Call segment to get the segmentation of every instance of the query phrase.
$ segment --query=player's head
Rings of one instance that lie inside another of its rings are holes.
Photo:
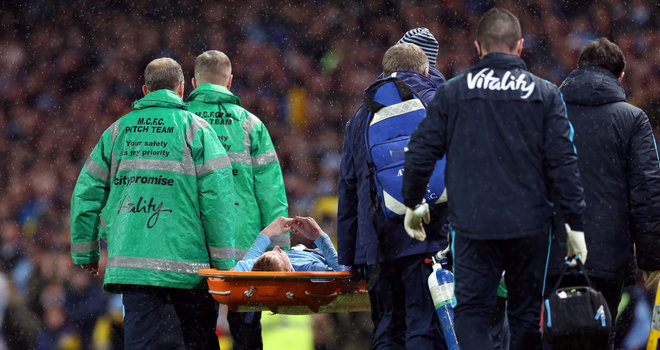
[[[590,42],[585,46],[580,54],[578,61],[578,67],[591,66],[598,66],[606,69],[619,78],[621,77],[626,65],[625,57],[621,49],[615,44],[606,38],[603,37]]]
[[[397,44],[389,48],[383,56],[382,65],[384,75],[387,76],[398,71],[412,71],[428,75],[429,61],[423,50],[415,44],[405,43]]]
[[[164,57],[153,60],[146,67],[144,74],[145,83],[143,87],[143,91],[145,94],[159,90],[164,89],[170,90],[176,92],[181,98],[183,95],[184,75],[181,66],[175,61],[173,59]]]
[[[516,16],[508,10],[495,7],[483,14],[480,19],[477,26],[477,37],[475,44],[480,57],[492,52],[498,52],[519,55],[522,50],[522,45],[523,41],[522,37],[520,24]]]
[[[293,272],[294,270],[289,259],[288,255],[277,245],[272,251],[266,252],[256,259],[254,264],[251,271],[274,271]]]
[[[209,50],[199,55],[195,61],[194,70],[193,87],[195,88],[199,85],[208,83],[230,87],[232,75],[231,63],[227,55],[220,51],[216,50]]]

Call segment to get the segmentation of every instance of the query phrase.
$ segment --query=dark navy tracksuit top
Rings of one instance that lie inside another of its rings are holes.
[[[548,231],[553,213],[553,202],[574,230],[583,230],[585,205],[572,138],[572,131],[559,90],[556,86],[529,73],[521,57],[499,53],[490,53],[463,74],[440,86],[425,118],[412,135],[405,161],[403,192],[405,204],[413,208],[421,199],[436,160],[447,154],[446,181],[448,198],[449,220],[454,229],[469,239],[492,240],[522,238]]]

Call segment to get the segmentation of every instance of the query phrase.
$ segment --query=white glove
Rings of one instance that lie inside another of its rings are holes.
[[[587,259],[587,249],[584,234],[584,232],[571,230],[570,226],[567,224],[565,224],[567,235],[567,245],[568,249],[567,254],[568,257],[574,257],[576,254],[584,265]],[[577,266],[577,263],[574,259],[570,264],[571,268]]]
[[[425,240],[426,234],[424,228],[422,224],[422,219],[427,225],[430,221],[430,216],[429,207],[427,203],[423,203],[419,205],[414,209],[408,208],[406,209],[406,213],[404,219],[404,227],[409,236],[420,241]]]

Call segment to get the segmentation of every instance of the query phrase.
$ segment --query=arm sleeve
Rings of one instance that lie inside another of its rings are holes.
[[[542,143],[546,175],[550,182],[551,195],[560,213],[573,230],[584,231],[584,217],[585,205],[583,189],[581,184],[577,160],[578,156],[573,141],[573,129],[567,117],[564,102],[557,88],[552,86],[549,95],[549,99],[545,105],[543,145]]]
[[[263,229],[275,219],[281,216],[288,217],[288,206],[282,171],[279,161],[270,136],[264,124],[254,116],[250,116],[257,120],[249,135],[250,141],[250,150],[253,168],[254,184],[254,193],[258,204],[261,217],[261,228]],[[282,246],[286,250],[289,246]]]
[[[233,271],[250,271],[255,263],[256,259],[264,253],[271,242],[270,238],[262,233],[260,232],[255,241],[242,260],[238,262]]]
[[[202,124],[195,133],[191,147],[194,163],[197,169],[198,198],[200,209],[200,217],[206,233],[206,241],[212,266],[216,268],[225,270],[233,267],[235,262],[234,257],[234,219],[235,215],[233,181],[231,171],[231,165],[224,148],[219,142],[216,134],[206,121],[197,117],[194,121]]]
[[[346,267],[339,265],[337,252],[328,235],[324,233],[321,237],[317,238],[314,242],[321,252],[325,258],[329,267],[334,271],[342,271],[346,270]]]
[[[358,203],[357,186],[358,182],[353,159],[353,137],[351,131],[352,125],[355,121],[355,114],[349,121],[346,126],[338,181],[338,225],[337,229],[338,235],[339,260],[342,264],[349,265],[353,265],[355,254],[358,225],[357,210]]]
[[[101,224],[101,211],[105,205],[109,194],[110,168],[112,149],[112,137],[110,131],[106,130],[90,155],[79,175],[72,195],[70,211],[71,249],[72,260],[76,264],[86,264],[98,261],[100,256],[99,249],[99,231]]]
[[[651,271],[660,270],[660,170],[656,145],[648,119],[645,113],[641,112],[635,117],[629,147],[629,156],[627,170],[631,218],[631,230],[636,249],[637,262],[640,269]]]
[[[433,172],[437,160],[443,157],[446,151],[447,117],[443,100],[438,94],[427,110],[427,116],[418,126],[411,136],[405,156],[402,191],[404,203],[408,208],[413,208],[422,201],[429,180]]]

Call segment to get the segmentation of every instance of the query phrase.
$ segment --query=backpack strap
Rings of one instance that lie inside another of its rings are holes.
[[[377,102],[373,98],[377,90],[383,85],[390,82],[394,82],[402,101],[406,101],[412,99],[416,97],[422,100],[420,95],[411,87],[400,79],[396,77],[390,77],[383,79],[376,82],[367,88],[363,102],[365,106],[371,113],[375,113],[382,108],[386,106]]]

